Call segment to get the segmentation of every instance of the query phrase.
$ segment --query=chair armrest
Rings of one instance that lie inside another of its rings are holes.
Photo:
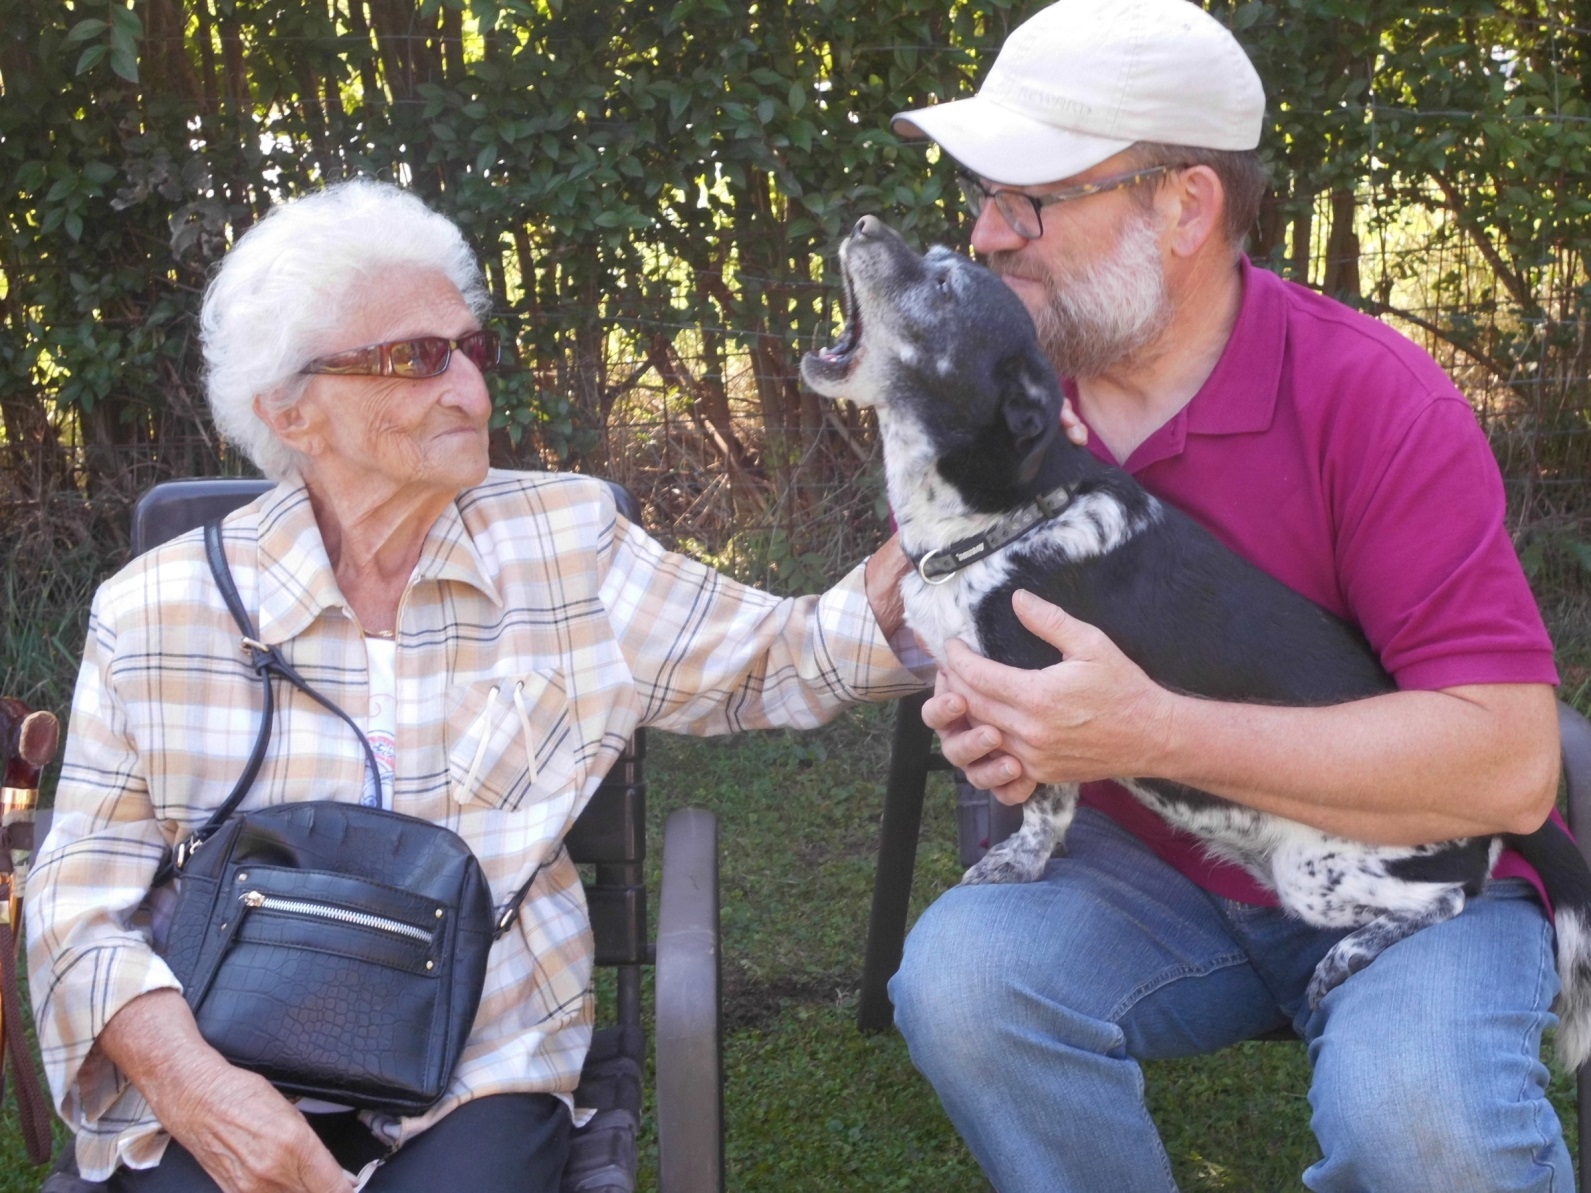
[[[1569,705],[1560,700],[1558,707],[1563,775],[1567,792],[1567,819],[1572,832],[1577,835],[1582,852],[1591,860],[1591,722]]]
[[[660,1193],[720,1193],[723,1189],[723,1116],[721,1062],[719,898],[716,816],[703,809],[680,809],[665,823],[656,956],[656,1113],[658,1125]]]
[[[1582,854],[1591,862],[1591,722],[1569,705],[1561,701],[1558,705],[1562,769],[1567,795],[1567,820]],[[1576,1075],[1578,1110],[1577,1114],[1581,1143],[1577,1166],[1579,1174],[1577,1188],[1583,1193],[1591,1193],[1591,1163],[1587,1162],[1586,1141],[1591,1139],[1591,1065],[1582,1067]]]

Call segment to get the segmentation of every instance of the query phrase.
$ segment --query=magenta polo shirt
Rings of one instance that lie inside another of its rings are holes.
[[[1360,627],[1400,688],[1430,690],[1471,683],[1557,683],[1551,644],[1504,524],[1504,494],[1497,465],[1468,402],[1432,358],[1393,329],[1243,261],[1243,301],[1231,337],[1213,373],[1188,405],[1138,447],[1123,465],[1147,490],[1191,515],[1227,545],[1293,589]],[[1221,896],[1264,906],[1277,901],[1241,868],[1206,856],[1194,837],[1173,829],[1114,783],[1085,784],[1082,801],[1110,815],[1196,884]],[[1494,873],[1536,877],[1517,855],[1507,854]],[[1098,458],[1120,465],[1095,435],[1089,445]]]

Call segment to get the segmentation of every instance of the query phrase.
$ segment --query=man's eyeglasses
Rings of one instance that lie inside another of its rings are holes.
[[[969,213],[976,221],[986,202],[993,202],[1004,220],[1016,234],[1027,240],[1035,240],[1043,236],[1042,207],[1084,198],[1134,185],[1140,181],[1180,167],[1170,165],[1159,165],[1129,172],[1070,187],[1040,197],[1013,190],[992,190],[976,176],[966,171],[958,171],[958,181]]]
[[[413,379],[423,379],[437,376],[447,371],[453,350],[458,350],[482,373],[493,371],[502,363],[501,341],[497,331],[480,330],[456,339],[432,336],[382,343],[336,353],[310,361],[300,373],[351,376],[388,376]]]

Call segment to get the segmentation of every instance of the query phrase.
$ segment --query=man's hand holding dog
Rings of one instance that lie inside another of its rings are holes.
[[[1026,628],[1061,651],[1064,660],[1039,671],[1023,671],[992,662],[952,640],[923,717],[940,735],[944,756],[1005,803],[1022,803],[1039,783],[1083,782],[1126,775],[1171,778],[1353,840],[1406,845],[1501,832],[1532,832],[1548,814],[1557,785],[1557,734],[1553,691],[1548,685],[1510,684],[1470,685],[1434,691],[1408,690],[1321,708],[1230,704],[1177,694],[1157,685],[1099,630],[1028,593],[1017,593],[1012,607]]]
[[[1077,782],[1153,772],[1151,760],[1164,733],[1169,695],[1118,649],[1102,631],[1025,591],[1013,597],[1013,609],[1026,628],[1062,652],[1063,661],[1040,671],[1017,670],[981,657],[958,641],[949,642],[933,696],[923,708],[924,723],[940,734],[943,754],[977,786],[994,792],[1004,803],[1025,801],[1039,782]]]

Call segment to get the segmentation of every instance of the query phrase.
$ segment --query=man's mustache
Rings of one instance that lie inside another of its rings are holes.
[[[1019,261],[1015,250],[999,250],[989,254],[985,264],[996,276],[1017,278],[1043,284],[1049,280],[1047,275],[1042,269],[1029,267]]]

